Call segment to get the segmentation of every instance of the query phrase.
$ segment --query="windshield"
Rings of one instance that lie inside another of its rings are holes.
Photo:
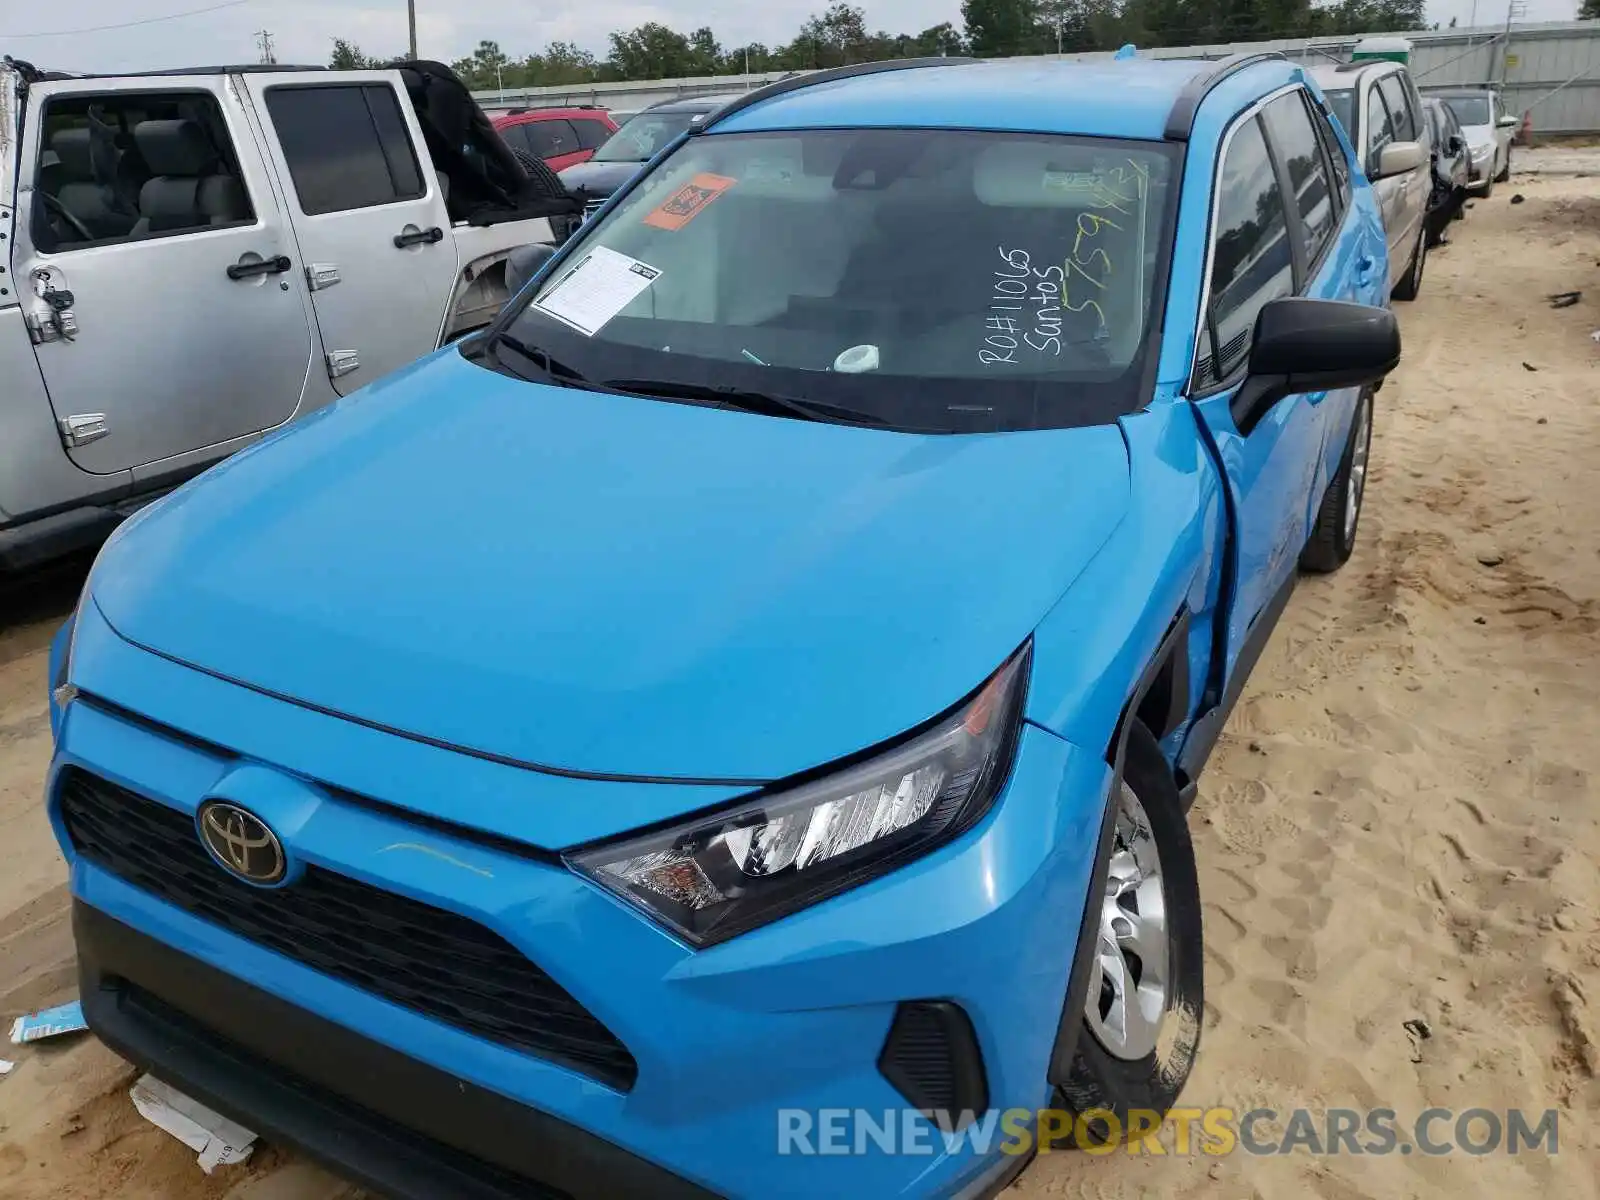
[[[864,416],[896,428],[948,432],[1100,424],[1141,407],[1149,336],[1165,272],[1177,164],[1175,148],[1162,143],[954,130],[872,129],[706,135],[687,142],[579,239],[507,331],[592,382],[650,392],[640,381],[760,392]]]
[[[1444,98],[1444,102],[1449,106],[1460,124],[1464,126],[1479,125],[1479,126],[1491,124],[1489,101],[1487,97],[1454,96]]]
[[[1324,93],[1329,107],[1350,140],[1354,145],[1356,137],[1352,115],[1352,91],[1348,89],[1333,91],[1328,91]]]
[[[693,120],[705,114],[684,112],[658,114],[642,113],[630,118],[597,151],[591,161],[604,162],[646,162],[688,128]]]

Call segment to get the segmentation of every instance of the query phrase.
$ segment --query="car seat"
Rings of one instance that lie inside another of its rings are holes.
[[[140,216],[132,231],[137,236],[230,223],[251,218],[252,210],[241,181],[225,172],[211,141],[197,122],[186,119],[141,121],[134,129],[134,142],[152,176],[139,190]]]

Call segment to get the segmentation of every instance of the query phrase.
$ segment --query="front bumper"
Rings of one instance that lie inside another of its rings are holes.
[[[523,952],[614,1032],[638,1061],[637,1082],[624,1092],[547,1060],[491,1042],[313,969],[135,887],[75,851],[53,799],[51,812],[71,866],[83,960],[86,1016],[107,1043],[249,1126],[291,1142],[379,1191],[398,1196],[962,1196],[989,1192],[1026,1163],[995,1135],[986,1146],[945,1146],[937,1133],[889,1152],[871,1137],[838,1148],[778,1146],[783,1111],[866,1110],[875,1122],[913,1107],[877,1066],[901,1001],[950,1000],[971,1019],[992,1110],[1036,1110],[1049,1096],[1045,1076],[1083,912],[1109,771],[1102,758],[1027,726],[1008,788],[987,818],[961,839],[884,878],[711,949],[695,952],[553,860],[342,792],[354,746],[370,752],[372,735],[329,716],[316,718],[282,798],[255,806],[299,860],[476,920]],[[50,787],[73,765],[188,814],[241,758],[270,765],[275,702],[194,672],[174,690],[175,663],[152,664],[145,684],[125,669],[106,675],[88,661],[73,668],[85,696],[64,713]],[[537,803],[563,805],[571,781],[537,778]],[[193,706],[172,697],[198,692],[209,702]]]

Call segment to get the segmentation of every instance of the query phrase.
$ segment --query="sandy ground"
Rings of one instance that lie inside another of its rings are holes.
[[[1588,336],[1600,326],[1600,180],[1545,170],[1496,189],[1431,257],[1421,301],[1401,306],[1405,362],[1379,399],[1371,483],[1356,556],[1340,575],[1301,586],[1208,771],[1194,817],[1205,911],[1208,1005],[1201,1059],[1183,1102],[1234,1108],[1394,1108],[1403,1125],[1428,1107],[1560,1110],[1560,1154],[1351,1157],[1052,1154],[1037,1161],[1010,1196],[1403,1198],[1600,1197],[1600,698],[1600,346]],[[132,1073],[90,1039],[5,1051],[19,1066],[0,1082],[0,1195],[12,1200],[75,1200],[106,1196],[179,1200],[334,1200],[354,1193],[288,1154],[264,1146],[249,1165],[202,1177],[187,1150],[138,1118],[124,1096]],[[40,783],[49,752],[44,702],[46,641],[76,592],[72,572],[0,602],[0,1019],[72,993],[62,865],[39,806]],[[1586,289],[1578,306],[1552,311],[1547,294]],[[1431,1033],[1423,1040],[1404,1026],[1419,1019]]]

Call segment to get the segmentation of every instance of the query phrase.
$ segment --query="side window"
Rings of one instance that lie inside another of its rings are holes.
[[[1397,141],[1415,141],[1420,137],[1415,113],[1412,108],[1410,98],[1398,72],[1382,76],[1377,85],[1389,110],[1393,125],[1394,136]]]
[[[574,152],[579,148],[576,133],[566,119],[532,121],[521,126],[527,136],[531,153],[540,158],[549,158]]]
[[[528,140],[526,125],[509,125],[498,131],[502,139],[513,151],[518,151],[538,157],[534,152]]]
[[[1307,93],[1305,99],[1312,123],[1322,142],[1332,169],[1333,189],[1341,212],[1348,204],[1350,195],[1350,180],[1348,163],[1334,127],[1325,113]]]
[[[40,156],[34,174],[35,195],[31,231],[36,248],[49,254],[114,241],[174,236],[254,221],[254,212],[231,137],[216,97],[209,92],[139,93],[52,97],[42,111]]]
[[[577,119],[571,122],[576,132],[579,146],[583,149],[596,149],[605,143],[611,135],[611,130],[599,120]]]
[[[1374,86],[1368,91],[1367,104],[1367,160],[1369,165],[1375,162],[1378,152],[1385,146],[1396,139],[1395,132],[1388,110],[1378,88]]]
[[[421,171],[394,89],[385,83],[319,86],[286,86],[270,88],[265,102],[289,169],[302,211],[311,216],[348,211],[419,198],[426,194]]]
[[[1281,96],[1267,105],[1262,114],[1275,152],[1284,166],[1294,193],[1293,207],[1303,224],[1307,263],[1315,263],[1332,238],[1335,226],[1334,211],[1323,153],[1300,93],[1296,91]]]
[[[1256,315],[1268,301],[1293,293],[1293,264],[1282,194],[1258,121],[1252,117],[1236,128],[1222,165],[1213,242],[1208,310],[1197,369],[1202,384],[1227,379],[1247,358]]]

